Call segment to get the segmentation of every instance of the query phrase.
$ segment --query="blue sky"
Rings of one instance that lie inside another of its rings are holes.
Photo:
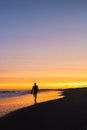
[[[44,74],[52,75],[55,71],[54,76],[56,73],[61,67],[66,69],[71,68],[79,68],[82,72],[81,74],[85,75],[87,71],[87,67],[86,69],[87,63],[87,1],[85,0],[1,0],[0,3],[0,60],[0,77],[4,76],[7,77],[9,72],[10,76],[17,74],[20,76],[24,74],[28,73],[27,76],[29,75],[33,75],[33,73],[36,77],[38,75],[33,72],[39,72],[43,75],[44,70],[48,71],[49,72]]]

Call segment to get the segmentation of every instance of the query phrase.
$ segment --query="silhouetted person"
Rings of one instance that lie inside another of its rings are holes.
[[[36,84],[35,82],[34,85],[32,88],[31,93],[33,94],[35,103],[36,103],[37,93],[39,90],[37,85]]]

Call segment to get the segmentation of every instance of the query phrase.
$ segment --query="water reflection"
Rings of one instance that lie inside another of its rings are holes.
[[[29,106],[34,104],[33,96],[29,94],[26,94],[26,95],[14,97],[5,98],[1,98],[0,101],[0,117],[1,117],[12,111],[25,107]],[[61,92],[55,91],[47,91],[49,92],[44,92],[38,93],[37,102],[37,103],[44,102],[50,100],[59,99],[57,98],[61,98],[64,96],[61,96]]]

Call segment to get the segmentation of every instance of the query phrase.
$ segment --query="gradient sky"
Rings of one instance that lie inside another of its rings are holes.
[[[72,83],[76,82],[77,84],[81,82],[86,86],[87,80],[87,0],[0,0],[0,88],[4,88],[6,86],[20,86],[24,84],[24,86],[28,86],[32,84],[36,80],[40,85],[45,86],[57,86],[61,82]]]

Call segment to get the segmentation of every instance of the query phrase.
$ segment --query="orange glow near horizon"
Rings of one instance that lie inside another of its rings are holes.
[[[55,77],[51,78],[53,77],[47,77],[49,78],[45,77],[40,78],[38,77],[36,78],[34,77],[30,78],[0,78],[0,89],[31,89],[31,86],[32,88],[34,82],[38,82],[37,83],[41,90],[41,88],[47,88],[49,88],[47,89],[56,88],[71,88],[76,87],[74,88],[79,87],[83,87],[87,85],[87,78],[85,77],[86,78],[82,77],[77,77],[79,78],[75,77]]]
[[[34,82],[38,82],[37,83],[40,88],[63,88],[78,87],[82,87],[87,85],[87,69],[86,64],[82,66],[74,63],[71,64],[73,65],[61,63],[57,64],[48,63],[46,64],[38,64],[38,68],[36,64],[35,68],[34,66],[28,67],[29,65],[24,64],[22,67],[20,64],[20,68],[18,67],[17,69],[15,66],[10,68],[10,66],[8,67],[8,71],[3,71],[5,72],[0,73],[0,89],[31,89],[31,86],[32,88]],[[49,68],[48,66],[49,64]]]

